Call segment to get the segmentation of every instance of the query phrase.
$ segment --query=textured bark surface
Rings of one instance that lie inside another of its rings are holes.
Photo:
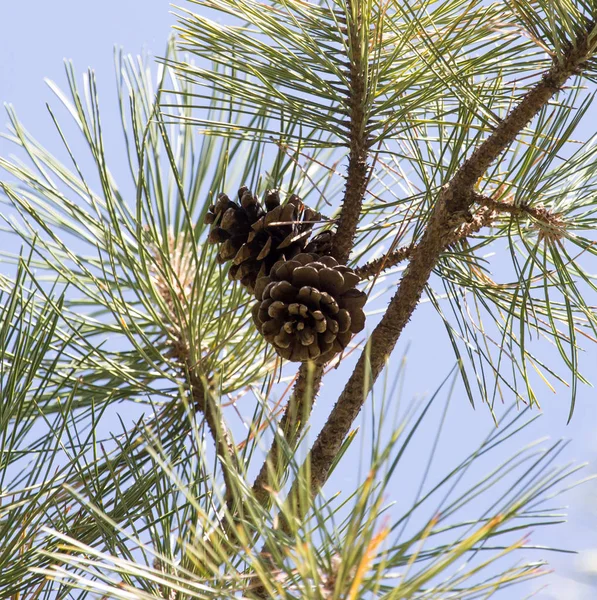
[[[434,212],[428,227],[420,242],[413,251],[411,260],[403,276],[396,294],[392,299],[384,316],[373,332],[366,350],[362,353],[353,372],[316,441],[311,452],[311,467],[312,487],[315,492],[325,483],[330,467],[338,453],[342,444],[361,408],[371,387],[381,372],[400,335],[419,301],[432,270],[441,254],[446,248],[445,231],[453,231],[460,222],[453,223],[442,201],[442,208]],[[366,374],[367,366],[371,372]]]
[[[351,50],[348,75],[349,83],[348,95],[350,143],[345,190],[336,232],[332,238],[330,254],[341,264],[346,264],[353,248],[363,200],[367,188],[369,171],[367,162],[369,150],[365,109],[367,92],[365,78],[365,66],[362,60],[361,33],[361,19],[358,15],[356,20],[350,20],[345,31]],[[299,438],[305,423],[292,417],[301,415],[305,401],[313,402],[317,394],[324,368],[317,366],[314,374],[310,375],[304,363],[299,370],[297,382],[290,401],[280,423],[280,427],[288,442],[293,446]],[[268,502],[268,493],[265,487],[269,479],[268,468],[278,470],[281,456],[279,445],[275,440],[253,486],[253,490],[260,503],[264,504]],[[312,386],[312,398],[305,397],[305,391]]]
[[[469,211],[475,199],[474,184],[561,87],[569,77],[576,73],[588,57],[588,34],[584,34],[560,61],[555,60],[550,70],[543,75],[540,81],[525,94],[519,103],[462,165],[453,178],[442,190],[423,236],[413,251],[396,293],[392,299],[384,316],[373,332],[368,344],[316,441],[311,452],[311,487],[315,494],[325,482],[331,466],[341,447],[371,388],[384,367],[401,334],[416,308],[434,267],[442,254],[461,228],[472,225],[474,220]],[[294,485],[291,494],[298,498]]]
[[[349,158],[344,196],[337,228],[332,243],[331,255],[343,265],[347,262],[353,247],[357,228],[360,217],[362,204],[367,187],[369,170],[367,162],[369,153],[369,141],[367,131],[367,117],[365,110],[367,95],[365,72],[366,66],[362,60],[361,31],[362,24],[360,17],[349,22],[347,32],[351,50],[349,73],[349,96],[348,100],[350,120],[349,127],[350,135]]]
[[[368,176],[367,158],[368,154],[366,148],[351,148],[351,152],[349,157],[348,172],[344,197],[337,229],[333,239],[331,255],[338,260],[341,264],[345,264],[348,260],[352,249],[361,212],[362,203],[366,188]]]
[[[579,72],[588,57],[589,47],[587,42],[595,24],[591,24],[589,32],[579,36],[574,47],[568,51],[561,62],[556,60],[550,69],[542,76],[540,81],[526,94],[518,104],[461,166],[449,184],[445,196],[448,210],[453,213],[468,210],[472,201],[473,188],[478,179],[483,176],[489,167],[512,142],[571,76]]]

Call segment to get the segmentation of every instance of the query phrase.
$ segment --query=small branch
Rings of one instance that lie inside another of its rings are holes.
[[[363,200],[367,188],[369,169],[367,163],[369,152],[369,137],[367,131],[367,117],[365,111],[367,97],[366,74],[367,62],[364,56],[361,37],[362,19],[362,3],[357,1],[356,8],[358,12],[356,19],[348,14],[346,31],[349,50],[349,74],[348,105],[350,118],[349,127],[349,158],[344,196],[336,232],[332,241],[331,255],[341,263],[346,263],[353,248]],[[355,8],[350,0],[347,4],[348,13]]]
[[[560,214],[552,212],[541,204],[533,206],[527,205],[522,205],[518,206],[511,203],[496,201],[489,197],[478,194],[474,194],[474,200],[479,204],[497,212],[508,213],[514,216],[519,217],[523,216],[532,218],[536,223],[543,237],[549,237],[553,239],[561,238],[564,234],[566,225]]]
[[[304,427],[307,422],[315,399],[319,390],[323,373],[323,366],[307,363],[303,363],[299,369],[297,380],[290,398],[287,404],[285,412],[280,421],[279,427],[286,442],[292,451],[296,446]],[[253,485],[253,492],[256,499],[263,507],[269,503],[270,496],[268,488],[271,484],[270,474],[274,473],[274,481],[278,481],[288,462],[279,444],[279,438],[275,437],[265,461]]]
[[[355,271],[362,279],[366,279],[377,276],[382,272],[395,266],[406,260],[410,259],[416,246],[411,244],[410,246],[404,246],[385,255],[356,268]],[[470,222],[467,222],[455,229],[450,239],[446,244],[446,248],[458,241],[476,233],[493,222],[497,216],[497,211],[485,206],[473,216]]]
[[[179,315],[180,307],[188,306],[189,291],[192,287],[196,269],[193,259],[194,254],[187,246],[184,237],[177,239],[171,236],[168,240],[168,253],[154,252],[156,263],[152,270],[152,277],[157,290],[162,298],[168,313],[166,320],[173,324],[170,328],[171,340],[170,356],[176,362],[185,378],[195,410],[202,413],[214,443],[221,466],[226,489],[225,495],[227,508],[232,512],[235,505],[235,486],[231,468],[239,473],[239,466],[234,445],[218,404],[206,388],[206,384],[201,375],[201,361],[197,361],[181,325]]]
[[[561,233],[564,227],[564,223],[558,214],[553,213],[543,206],[519,206],[501,201],[497,201],[490,197],[474,192],[472,197],[475,203],[489,210],[477,212],[470,223],[466,223],[456,230],[449,245],[476,233],[483,228],[492,224],[501,214],[506,213],[519,217],[523,216],[532,217],[539,225],[542,230],[554,232],[554,235]],[[396,249],[353,270],[362,279],[367,279],[378,276],[384,271],[394,267],[402,262],[411,258],[415,245],[409,245]]]
[[[410,257],[414,246],[404,246],[388,253],[376,259],[374,259],[361,266],[354,269],[355,273],[362,279],[366,279],[377,276],[384,271],[394,267]]]
[[[582,35],[560,61],[555,58],[552,66],[491,134],[462,165],[453,178],[441,191],[423,236],[412,252],[409,264],[383,318],[374,330],[367,346],[312,448],[310,456],[311,490],[316,494],[327,479],[329,471],[369,392],[385,365],[401,334],[416,308],[434,267],[445,250],[459,232],[474,226],[475,217],[470,215],[470,209],[475,199],[474,186],[480,177],[563,85],[569,77],[576,73],[589,57],[588,39],[594,27],[593,23],[591,30]],[[296,480],[288,496],[300,503]]]
[[[194,406],[197,411],[202,413],[215,445],[216,451],[220,461],[226,490],[225,495],[226,504],[232,515],[236,507],[235,502],[235,485],[231,469],[239,473],[239,466],[234,445],[218,404],[209,392],[206,393],[205,384],[195,370],[187,370],[188,376],[188,381]]]

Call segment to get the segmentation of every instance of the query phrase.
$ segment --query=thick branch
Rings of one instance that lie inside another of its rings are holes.
[[[310,367],[309,363],[303,363],[299,370],[297,380],[283,416],[279,423],[279,427],[285,440],[289,447],[290,451],[294,450],[310,414],[312,406],[319,389],[323,373],[323,367],[315,365]],[[268,488],[271,484],[270,474],[273,474],[274,482],[279,480],[288,463],[284,452],[280,446],[278,437],[275,437],[265,461],[253,485],[254,496],[261,505],[265,506],[269,503],[270,495]]]
[[[367,118],[365,112],[367,93],[365,74],[366,68],[360,30],[362,26],[361,5],[357,3],[357,15],[348,15],[346,31],[349,50],[349,84],[348,95],[350,144],[345,191],[337,227],[332,243],[330,254],[342,263],[346,263],[353,248],[363,200],[368,182],[368,167],[369,141],[367,131]],[[310,372],[306,364],[301,366],[293,393],[280,423],[280,427],[289,445],[294,447],[303,429],[305,422],[304,408],[306,403],[312,404],[320,385],[323,372],[323,367],[316,367],[315,372]],[[253,490],[260,503],[264,505],[269,501],[269,494],[266,488],[270,479],[270,473],[281,473],[285,463],[278,441],[275,438],[267,457],[253,485]],[[350,0],[347,9],[352,11]]]
[[[523,129],[561,88],[569,77],[579,72],[585,62],[589,57],[589,36],[595,26],[592,22],[589,31],[580,36],[573,47],[559,61],[556,57],[551,68],[544,74],[539,82],[525,95],[521,101],[495,129],[493,133],[482,143],[464,163],[449,183],[445,198],[450,212],[467,211],[472,201],[471,196],[476,181],[483,176],[489,167],[516,138]]]
[[[337,228],[332,243],[331,253],[340,263],[346,263],[352,250],[361,211],[361,207],[368,183],[368,167],[367,163],[369,144],[367,129],[367,117],[365,111],[367,96],[367,92],[365,72],[367,64],[364,58],[361,37],[362,20],[361,15],[361,4],[357,3],[357,8],[359,12],[356,19],[348,18],[347,31],[348,45],[350,49],[349,82],[350,82],[348,102],[350,121],[349,125],[350,137],[350,146],[345,191]],[[351,10],[351,2],[348,2],[348,10]]]
[[[482,143],[465,162],[452,179],[442,190],[423,236],[412,252],[411,260],[403,275],[396,294],[392,299],[384,316],[373,332],[366,348],[311,450],[311,486],[314,493],[325,483],[331,466],[341,447],[371,388],[382,370],[419,301],[434,267],[460,227],[464,226],[471,218],[469,210],[474,200],[474,185],[492,163],[514,140],[523,129],[561,87],[569,77],[576,73],[588,57],[587,34],[582,36],[560,61],[555,61],[551,68],[499,125],[491,136]],[[290,494],[299,501],[295,482]]]
[[[348,78],[349,82],[348,96],[350,145],[346,182],[341,210],[336,231],[333,237],[330,253],[341,263],[346,263],[353,247],[364,195],[368,184],[368,165],[369,143],[365,110],[367,93],[365,78],[366,60],[363,60],[363,50],[360,30],[362,26],[361,5],[357,4],[357,18],[348,14],[346,30],[347,42],[350,49]],[[299,370],[297,381],[293,393],[280,422],[280,427],[289,445],[294,447],[306,422],[303,418],[304,406],[307,401],[312,403],[318,391],[323,371],[322,367],[316,367],[315,373],[310,373],[305,364]],[[258,501],[264,505],[269,501],[269,494],[266,488],[270,479],[270,473],[281,473],[283,456],[277,439],[274,440],[267,457],[253,485],[253,490]],[[311,399],[306,394],[308,389],[312,389]],[[350,0],[347,9],[352,11]]]
[[[426,231],[419,243],[413,251],[411,261],[404,274],[396,294],[392,299],[386,313],[373,332],[366,350],[362,353],[352,374],[314,445],[311,452],[311,483],[314,493],[325,483],[330,467],[338,453],[342,444],[361,408],[371,387],[381,372],[402,331],[409,320],[419,300],[432,271],[440,255],[447,248],[445,232],[452,232],[460,223],[454,223],[441,198]],[[370,371],[367,377],[367,367]]]

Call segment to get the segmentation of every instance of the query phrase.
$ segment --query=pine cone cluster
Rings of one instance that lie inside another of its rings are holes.
[[[339,264],[333,257],[301,252],[289,260],[283,259],[272,265],[269,275],[258,277],[254,291],[257,301],[252,312],[255,323],[260,333],[273,345],[280,356],[292,361],[302,361],[313,360],[323,365],[346,348],[352,336],[364,329],[365,319],[363,308],[366,302],[366,294],[356,288],[359,278],[350,268]]]
[[[276,190],[267,191],[262,204],[246,186],[238,191],[238,202],[232,201],[226,194],[220,194],[216,203],[209,209],[204,221],[211,226],[208,242],[220,245],[217,258],[220,263],[231,262],[229,277],[239,281],[255,295],[257,302],[253,308],[253,319],[259,331],[284,359],[300,362],[311,360],[323,365],[346,348],[353,335],[364,329],[366,294],[355,287],[361,281],[357,274],[328,255],[333,237],[331,231],[324,231],[310,240],[313,224],[321,219],[321,215],[303,204],[298,196],[292,195],[283,206]]]
[[[238,192],[239,203],[232,201],[226,194],[220,194],[215,205],[211,206],[204,221],[211,226],[208,242],[220,244],[217,260],[221,263],[232,261],[229,271],[230,279],[239,281],[252,292],[258,277],[268,275],[272,266],[280,259],[288,259],[305,250],[314,222],[320,219],[321,215],[303,204],[298,196],[292,195],[285,204],[281,205],[279,193],[275,190],[271,190],[266,193],[263,206],[247,187],[241,187]]]

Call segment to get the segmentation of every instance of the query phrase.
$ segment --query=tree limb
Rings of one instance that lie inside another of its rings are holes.
[[[346,10],[346,17],[337,17],[347,25],[344,29],[349,50],[348,94],[350,145],[345,190],[336,231],[332,238],[330,254],[343,264],[347,262],[353,246],[364,196],[368,183],[369,169],[367,163],[369,152],[369,137],[367,131],[367,120],[365,109],[367,95],[366,76],[367,61],[364,56],[361,34],[362,24],[362,5],[348,0]],[[308,401],[312,404],[320,385],[324,367],[317,366],[312,374],[306,364],[300,367],[294,390],[280,423],[280,427],[286,440],[293,448],[300,435],[305,423],[303,419],[304,405]],[[266,488],[270,479],[270,473],[279,471],[281,455],[278,440],[275,439],[253,485],[253,491],[261,504],[265,505],[268,501],[269,494]],[[305,395],[309,387],[313,390],[310,398]]]
[[[383,318],[374,330],[367,346],[311,450],[310,457],[311,489],[314,494],[325,483],[332,465],[371,388],[380,374],[419,301],[434,267],[458,230],[476,218],[469,213],[475,198],[474,187],[477,181],[531,120],[561,88],[569,77],[576,74],[590,55],[588,40],[595,26],[592,22],[591,28],[577,39],[575,44],[559,59],[555,58],[551,67],[523,97],[519,103],[462,165],[449,183],[442,188],[426,229],[418,244],[412,251],[409,264]],[[300,502],[296,481],[289,496]]]
[[[350,143],[346,182],[341,209],[336,231],[332,239],[330,254],[341,263],[346,264],[353,247],[363,200],[368,183],[369,169],[367,163],[369,152],[369,137],[367,131],[367,119],[365,111],[367,94],[366,79],[367,62],[364,58],[364,50],[361,37],[362,21],[362,5],[348,0],[346,10],[346,18],[340,16],[338,20],[346,23],[345,32],[349,50],[348,95]],[[302,418],[306,401],[312,403],[318,391],[323,373],[323,367],[316,366],[314,372],[310,373],[307,365],[303,364],[299,370],[296,384],[284,414],[280,422],[280,427],[288,443],[293,447],[299,438],[305,423]],[[278,442],[275,438],[267,457],[253,485],[253,490],[260,503],[266,504],[269,495],[265,487],[269,479],[269,472],[278,472],[281,453]],[[306,395],[309,388],[313,391],[310,398]]]

